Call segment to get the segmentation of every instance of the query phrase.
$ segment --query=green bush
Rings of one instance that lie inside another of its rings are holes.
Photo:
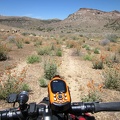
[[[12,93],[18,93],[25,90],[28,91],[30,91],[30,89],[28,85],[24,83],[19,83],[19,80],[18,80],[11,76],[9,76],[9,77],[6,82],[5,82],[3,86],[0,84],[0,99],[6,99],[7,96]]]
[[[40,78],[39,81],[40,87],[47,87],[47,80],[44,78]]]
[[[61,49],[57,49],[56,52],[56,56],[57,56],[61,57],[62,55],[62,50]]]
[[[114,68],[109,68],[105,69],[105,72],[104,70],[103,75],[105,80],[104,84],[106,88],[110,89],[114,89],[120,91],[120,69],[118,68],[116,68],[112,67]]]
[[[27,58],[27,63],[34,64],[32,63],[40,62],[40,57],[36,55],[32,55]]]
[[[97,60],[92,62],[93,64],[93,69],[103,69],[104,68],[103,61],[100,60]]]
[[[24,83],[23,83],[21,87],[22,90],[24,91],[28,91],[29,93],[30,89],[30,88],[28,84]]]
[[[85,44],[81,47],[84,48],[88,51],[91,50],[90,46],[86,44]]]
[[[94,57],[90,54],[86,54],[84,57],[84,61],[85,60],[91,61],[93,58]]]
[[[101,101],[100,97],[97,92],[90,92],[89,94],[82,97],[81,100],[81,101],[86,102],[92,102]]]
[[[34,45],[35,46],[37,46],[42,45],[42,41],[36,41]]]
[[[23,48],[23,44],[22,41],[16,41],[16,45],[18,48],[19,49]]]
[[[44,72],[45,74],[44,75],[46,79],[50,80],[56,75],[57,71],[57,65],[54,63],[48,62],[44,64]]]
[[[97,48],[95,48],[94,51],[95,54],[100,54],[100,50]]]
[[[5,47],[4,49],[4,47],[1,43],[0,46],[0,61],[1,61],[7,60],[8,56],[7,58],[7,51]]]

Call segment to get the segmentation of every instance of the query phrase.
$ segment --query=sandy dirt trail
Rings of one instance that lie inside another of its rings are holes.
[[[63,45],[63,49],[64,53],[63,51],[64,55],[63,53],[62,63],[60,67],[60,75],[65,77],[65,79],[67,82],[70,88],[72,101],[80,101],[81,95],[83,95],[84,92],[84,95],[87,94],[87,85],[88,81],[92,80],[96,80],[96,84],[98,80],[98,84],[101,80],[101,76],[102,78],[100,71],[96,71],[92,69],[92,65],[91,62],[87,61],[80,60],[80,58],[76,56],[72,56],[73,49],[72,51],[72,49],[68,49],[64,46]]]

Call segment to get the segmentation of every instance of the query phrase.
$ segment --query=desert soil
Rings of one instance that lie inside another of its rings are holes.
[[[59,74],[66,80],[70,88],[72,102],[80,102],[83,95],[86,95],[88,91],[87,85],[88,81],[93,80],[95,81],[96,85],[103,82],[102,75],[102,71],[100,70],[96,70],[92,69],[92,63],[88,61],[83,61],[85,60],[80,59],[80,57],[74,56],[72,54],[73,50],[71,49],[65,48],[67,47],[63,45],[62,50],[63,48],[63,54],[62,58],[59,58],[62,60],[61,64],[58,69]],[[34,50],[29,44],[29,49],[26,48],[26,53],[27,53],[26,55],[24,50],[21,55],[19,52],[19,49],[16,55],[18,56],[16,57],[15,58],[14,51],[11,53],[11,57],[13,54],[14,56],[15,61],[17,61],[17,66],[13,69],[11,70],[13,71],[15,70],[17,72],[22,71],[23,67],[27,69],[26,77],[26,81],[30,86],[32,90],[30,93],[29,98],[29,102],[40,102],[46,95],[47,97],[47,88],[40,88],[38,80],[41,76],[42,77],[44,71],[43,70],[43,64],[41,63],[38,64],[38,63],[31,65],[33,64],[27,64],[26,61],[26,56],[31,55],[29,54],[34,54]],[[100,94],[102,94],[104,102],[105,101],[120,101],[120,93],[115,91],[105,90]],[[110,112],[112,113],[99,113],[95,114],[97,120],[119,120],[120,118],[120,113],[116,113]],[[3,106],[8,106],[6,107],[10,106],[2,101],[1,100],[0,108],[6,108]],[[111,93],[113,97],[111,99]],[[24,56],[22,55],[23,53],[24,55]],[[1,62],[0,64],[2,64]]]

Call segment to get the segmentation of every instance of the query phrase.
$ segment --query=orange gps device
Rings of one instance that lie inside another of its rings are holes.
[[[53,77],[53,79],[49,82],[48,87],[48,94],[49,98],[50,106],[53,111],[60,112],[64,112],[68,110],[69,110],[69,109],[71,105],[71,98],[69,88],[67,85],[67,84],[61,77],[57,75],[58,76]]]

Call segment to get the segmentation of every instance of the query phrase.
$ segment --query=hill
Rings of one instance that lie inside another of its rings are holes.
[[[29,31],[36,32],[37,34],[52,33],[50,34],[59,33],[65,33],[63,34],[72,33],[110,33],[119,33],[120,31],[120,13],[119,11],[115,11],[107,12],[95,9],[81,8],[79,10],[74,13],[69,15],[66,19],[62,20],[56,19],[47,20],[43,20],[32,18],[26,17],[4,16],[0,16],[0,26],[3,25],[20,29],[24,29]]]

